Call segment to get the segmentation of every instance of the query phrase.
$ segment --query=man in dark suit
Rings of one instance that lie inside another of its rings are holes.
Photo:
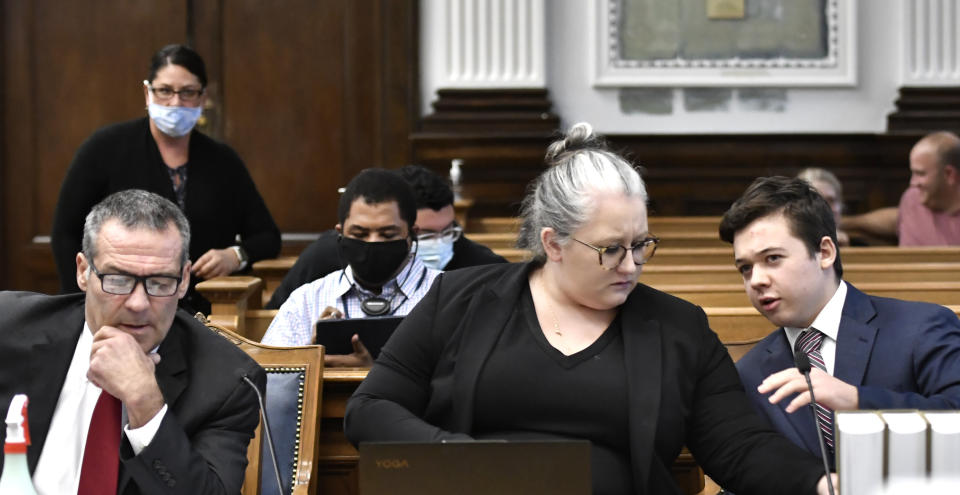
[[[833,464],[833,411],[851,409],[960,409],[960,322],[952,311],[939,305],[868,296],[842,280],[842,269],[833,214],[827,202],[806,181],[782,177],[758,178],[724,215],[720,225],[720,238],[733,244],[735,261],[752,304],[770,321],[781,328],[760,342],[737,363],[741,379],[755,407],[774,427],[797,444],[819,456],[818,427],[824,434],[829,460]],[[810,375],[817,401],[816,418],[807,409],[810,399],[805,379],[794,366],[794,355],[806,352],[813,366]]]
[[[4,411],[15,393],[26,393],[30,400],[28,411],[32,442],[28,450],[28,464],[39,494],[88,493],[239,493],[246,464],[246,449],[259,420],[255,392],[240,379],[243,374],[264,388],[265,372],[250,358],[177,307],[189,286],[189,224],[175,204],[161,197],[138,189],[113,193],[93,208],[86,218],[82,252],[76,255],[78,285],[86,294],[58,296],[11,292],[0,293],[0,406]]]
[[[471,266],[507,262],[487,247],[477,243],[462,235],[462,227],[455,222],[453,192],[443,179],[425,167],[414,165],[407,165],[398,171],[412,187],[417,205],[417,215],[415,224],[418,229],[417,242],[417,256],[428,267],[445,271]],[[338,232],[333,229],[322,233],[319,239],[310,244],[301,254],[297,261],[274,292],[265,308],[278,309],[294,290],[305,284],[346,267],[345,261],[340,259],[337,246]]]

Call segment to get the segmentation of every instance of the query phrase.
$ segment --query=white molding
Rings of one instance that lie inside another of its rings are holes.
[[[657,86],[702,87],[734,86],[797,87],[856,86],[857,80],[857,35],[856,30],[857,0],[827,0],[829,54],[823,59],[774,59],[670,60],[646,62],[619,59],[618,38],[616,32],[616,16],[622,0],[591,0],[594,4],[591,18],[593,85],[600,87]]]
[[[426,41],[433,44],[429,52],[434,58],[426,63],[435,65],[438,88],[543,88],[545,84],[545,21],[544,0],[431,0],[423,2],[424,6],[435,10],[422,15],[422,19],[429,24],[422,29],[433,35]]]
[[[960,86],[960,0],[903,0],[902,22],[903,32],[902,48],[903,68],[902,81],[905,86]]]

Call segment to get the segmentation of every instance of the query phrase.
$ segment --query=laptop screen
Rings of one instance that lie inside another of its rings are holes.
[[[589,495],[591,491],[590,456],[590,443],[586,441],[478,441],[443,443],[360,443],[360,492],[364,495],[403,495],[407,494],[430,495],[451,494],[472,495],[549,493],[553,495]]]

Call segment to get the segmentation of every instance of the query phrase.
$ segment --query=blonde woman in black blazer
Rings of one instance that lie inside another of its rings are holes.
[[[347,437],[354,443],[366,441],[431,441],[480,439],[589,439],[594,493],[680,493],[671,476],[670,466],[685,444],[710,476],[740,494],[767,493],[813,494],[824,481],[819,461],[770,429],[752,412],[733,364],[699,307],[637,283],[641,267],[654,253],[658,240],[647,231],[646,191],[638,173],[620,157],[604,149],[587,124],[576,125],[547,151],[548,170],[539,178],[524,203],[520,245],[535,253],[530,263],[475,267],[442,274],[385,346],[370,373],[348,404],[345,424]]]

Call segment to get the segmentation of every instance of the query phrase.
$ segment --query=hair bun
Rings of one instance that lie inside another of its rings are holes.
[[[551,163],[563,153],[585,149],[602,148],[603,144],[600,139],[594,132],[592,125],[586,122],[581,122],[575,124],[569,128],[562,138],[551,143],[547,149],[545,159],[547,163]]]

